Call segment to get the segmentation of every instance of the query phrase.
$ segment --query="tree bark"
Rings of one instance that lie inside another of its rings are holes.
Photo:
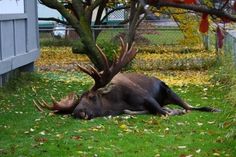
[[[96,46],[96,42],[94,41],[93,36],[90,25],[91,20],[87,18],[83,5],[82,1],[76,0],[72,0],[72,8],[70,11],[64,7],[61,3],[56,0],[41,0],[42,3],[50,8],[58,10],[61,14],[71,25],[79,35],[80,37],[80,41],[78,41],[78,43],[74,45],[73,50],[74,48],[74,52],[78,52],[75,50],[78,50],[87,55],[94,65],[94,66],[100,70],[102,70],[104,66],[100,55]],[[94,2],[99,2],[97,1],[96,1]]]
[[[138,26],[138,24],[140,24],[139,20],[140,16],[140,15],[143,11],[143,6],[138,3],[134,1],[131,4],[130,13],[130,17],[129,28],[127,33],[126,40],[130,47],[131,45],[135,39],[136,30]]]

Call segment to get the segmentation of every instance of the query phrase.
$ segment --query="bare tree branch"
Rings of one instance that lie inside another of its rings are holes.
[[[130,8],[130,6],[121,6],[123,7],[118,7],[111,10],[107,12],[105,16],[102,18],[101,22],[103,22],[108,16],[116,11],[120,10],[124,10]]]
[[[229,0],[226,0],[224,4],[220,9],[221,10],[222,10],[226,7],[229,2]]]
[[[107,0],[105,1],[100,5],[98,9],[96,18],[95,23],[95,25],[98,25],[102,23],[101,19],[102,17],[103,12],[106,6]]]
[[[213,8],[209,8],[203,5],[192,5],[180,3],[169,2],[161,0],[162,1],[157,2],[155,6],[155,7],[159,8],[160,7],[169,7],[185,9],[190,10],[197,12],[205,13],[217,16],[218,17],[223,17],[235,22],[236,22],[236,17],[235,17],[230,14],[225,12],[225,11]]]
[[[68,22],[61,20],[57,18],[51,17],[47,18],[39,17],[38,20],[43,21],[56,21],[54,22],[60,23],[66,25],[70,25]]]
[[[59,11],[63,17],[65,17],[70,24],[74,27],[78,26],[77,25],[78,19],[74,16],[68,12],[68,11],[64,6],[64,5],[56,0],[40,0],[42,3],[43,4],[50,8],[55,9]]]
[[[107,0],[95,0],[93,4],[91,6],[92,10],[93,10],[97,7],[104,1],[106,1],[107,4]]]

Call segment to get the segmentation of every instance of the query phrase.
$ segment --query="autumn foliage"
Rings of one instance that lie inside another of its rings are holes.
[[[158,6],[158,2],[167,2],[175,4],[179,4],[192,5],[194,6],[192,7],[200,5],[201,3],[195,0],[168,0],[164,1],[152,0],[148,0],[147,3],[151,5],[155,6],[156,3]],[[202,33],[207,33],[209,29],[209,24],[210,26],[208,12],[202,12],[201,21],[200,19],[199,26],[199,31]],[[230,2],[223,0],[220,3],[221,5],[225,7],[228,5],[230,5],[227,7],[231,7],[232,10],[236,12],[236,0],[235,2],[231,4],[226,4]],[[223,15],[219,16],[220,21],[217,22],[219,22],[228,23],[232,21],[230,18],[225,15],[221,14]],[[216,2],[209,2],[208,6],[214,6],[214,3]],[[214,19],[213,20],[214,22]]]
[[[195,4],[196,2],[196,0],[184,0],[184,3],[187,4]]]

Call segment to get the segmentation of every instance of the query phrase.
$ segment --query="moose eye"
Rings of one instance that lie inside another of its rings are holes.
[[[93,96],[89,96],[89,99],[94,102],[96,101],[96,96],[94,94]]]

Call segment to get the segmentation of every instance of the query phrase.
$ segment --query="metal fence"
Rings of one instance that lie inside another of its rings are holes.
[[[174,45],[179,44],[180,41],[184,39],[184,36],[180,29],[179,29],[176,27],[160,27],[158,28],[138,28],[136,32],[135,42],[140,45]],[[95,28],[97,29],[93,29],[93,31],[101,31],[97,39],[97,41],[115,42],[119,39],[120,35],[123,38],[128,30],[129,29],[123,28],[113,28],[109,29],[105,28]]]
[[[169,21],[165,22],[159,21],[154,21],[150,22],[144,21],[146,22],[142,22],[136,31],[136,35],[135,42],[141,45],[155,45],[159,46],[168,45],[178,45],[181,43],[186,43],[186,39],[183,32],[178,27],[175,23]],[[97,42],[103,42],[114,43],[119,40],[119,36],[124,37],[128,30],[127,25],[120,26],[110,25],[106,25],[104,26],[92,26],[92,30],[95,38],[96,34],[99,34],[96,39]],[[40,29],[40,36],[41,40],[45,40],[49,39],[52,40],[56,40],[59,38],[63,38],[71,40],[75,40],[79,38],[79,37],[73,28],[69,28],[62,26],[57,26],[53,28]],[[204,36],[200,39],[198,44],[203,46],[207,49],[214,49],[216,45],[215,44],[215,33],[210,32],[208,36]],[[190,45],[193,46],[195,45]]]
[[[139,44],[140,45],[175,45],[180,43],[180,41],[184,40],[184,36],[182,32],[178,27],[174,26],[159,26],[154,24],[143,25],[143,26],[138,28],[136,32],[136,35],[135,42]],[[128,30],[127,26],[118,26],[120,27],[110,25],[110,26],[105,25],[107,26],[93,26],[92,29],[94,36],[96,36],[95,34],[99,33],[96,40],[99,42],[114,42],[126,34]],[[60,27],[53,27],[55,28],[47,29],[40,29],[40,37],[42,40],[49,39],[57,40],[59,38],[64,38],[72,40],[75,40],[79,38],[79,37],[72,28]]]

